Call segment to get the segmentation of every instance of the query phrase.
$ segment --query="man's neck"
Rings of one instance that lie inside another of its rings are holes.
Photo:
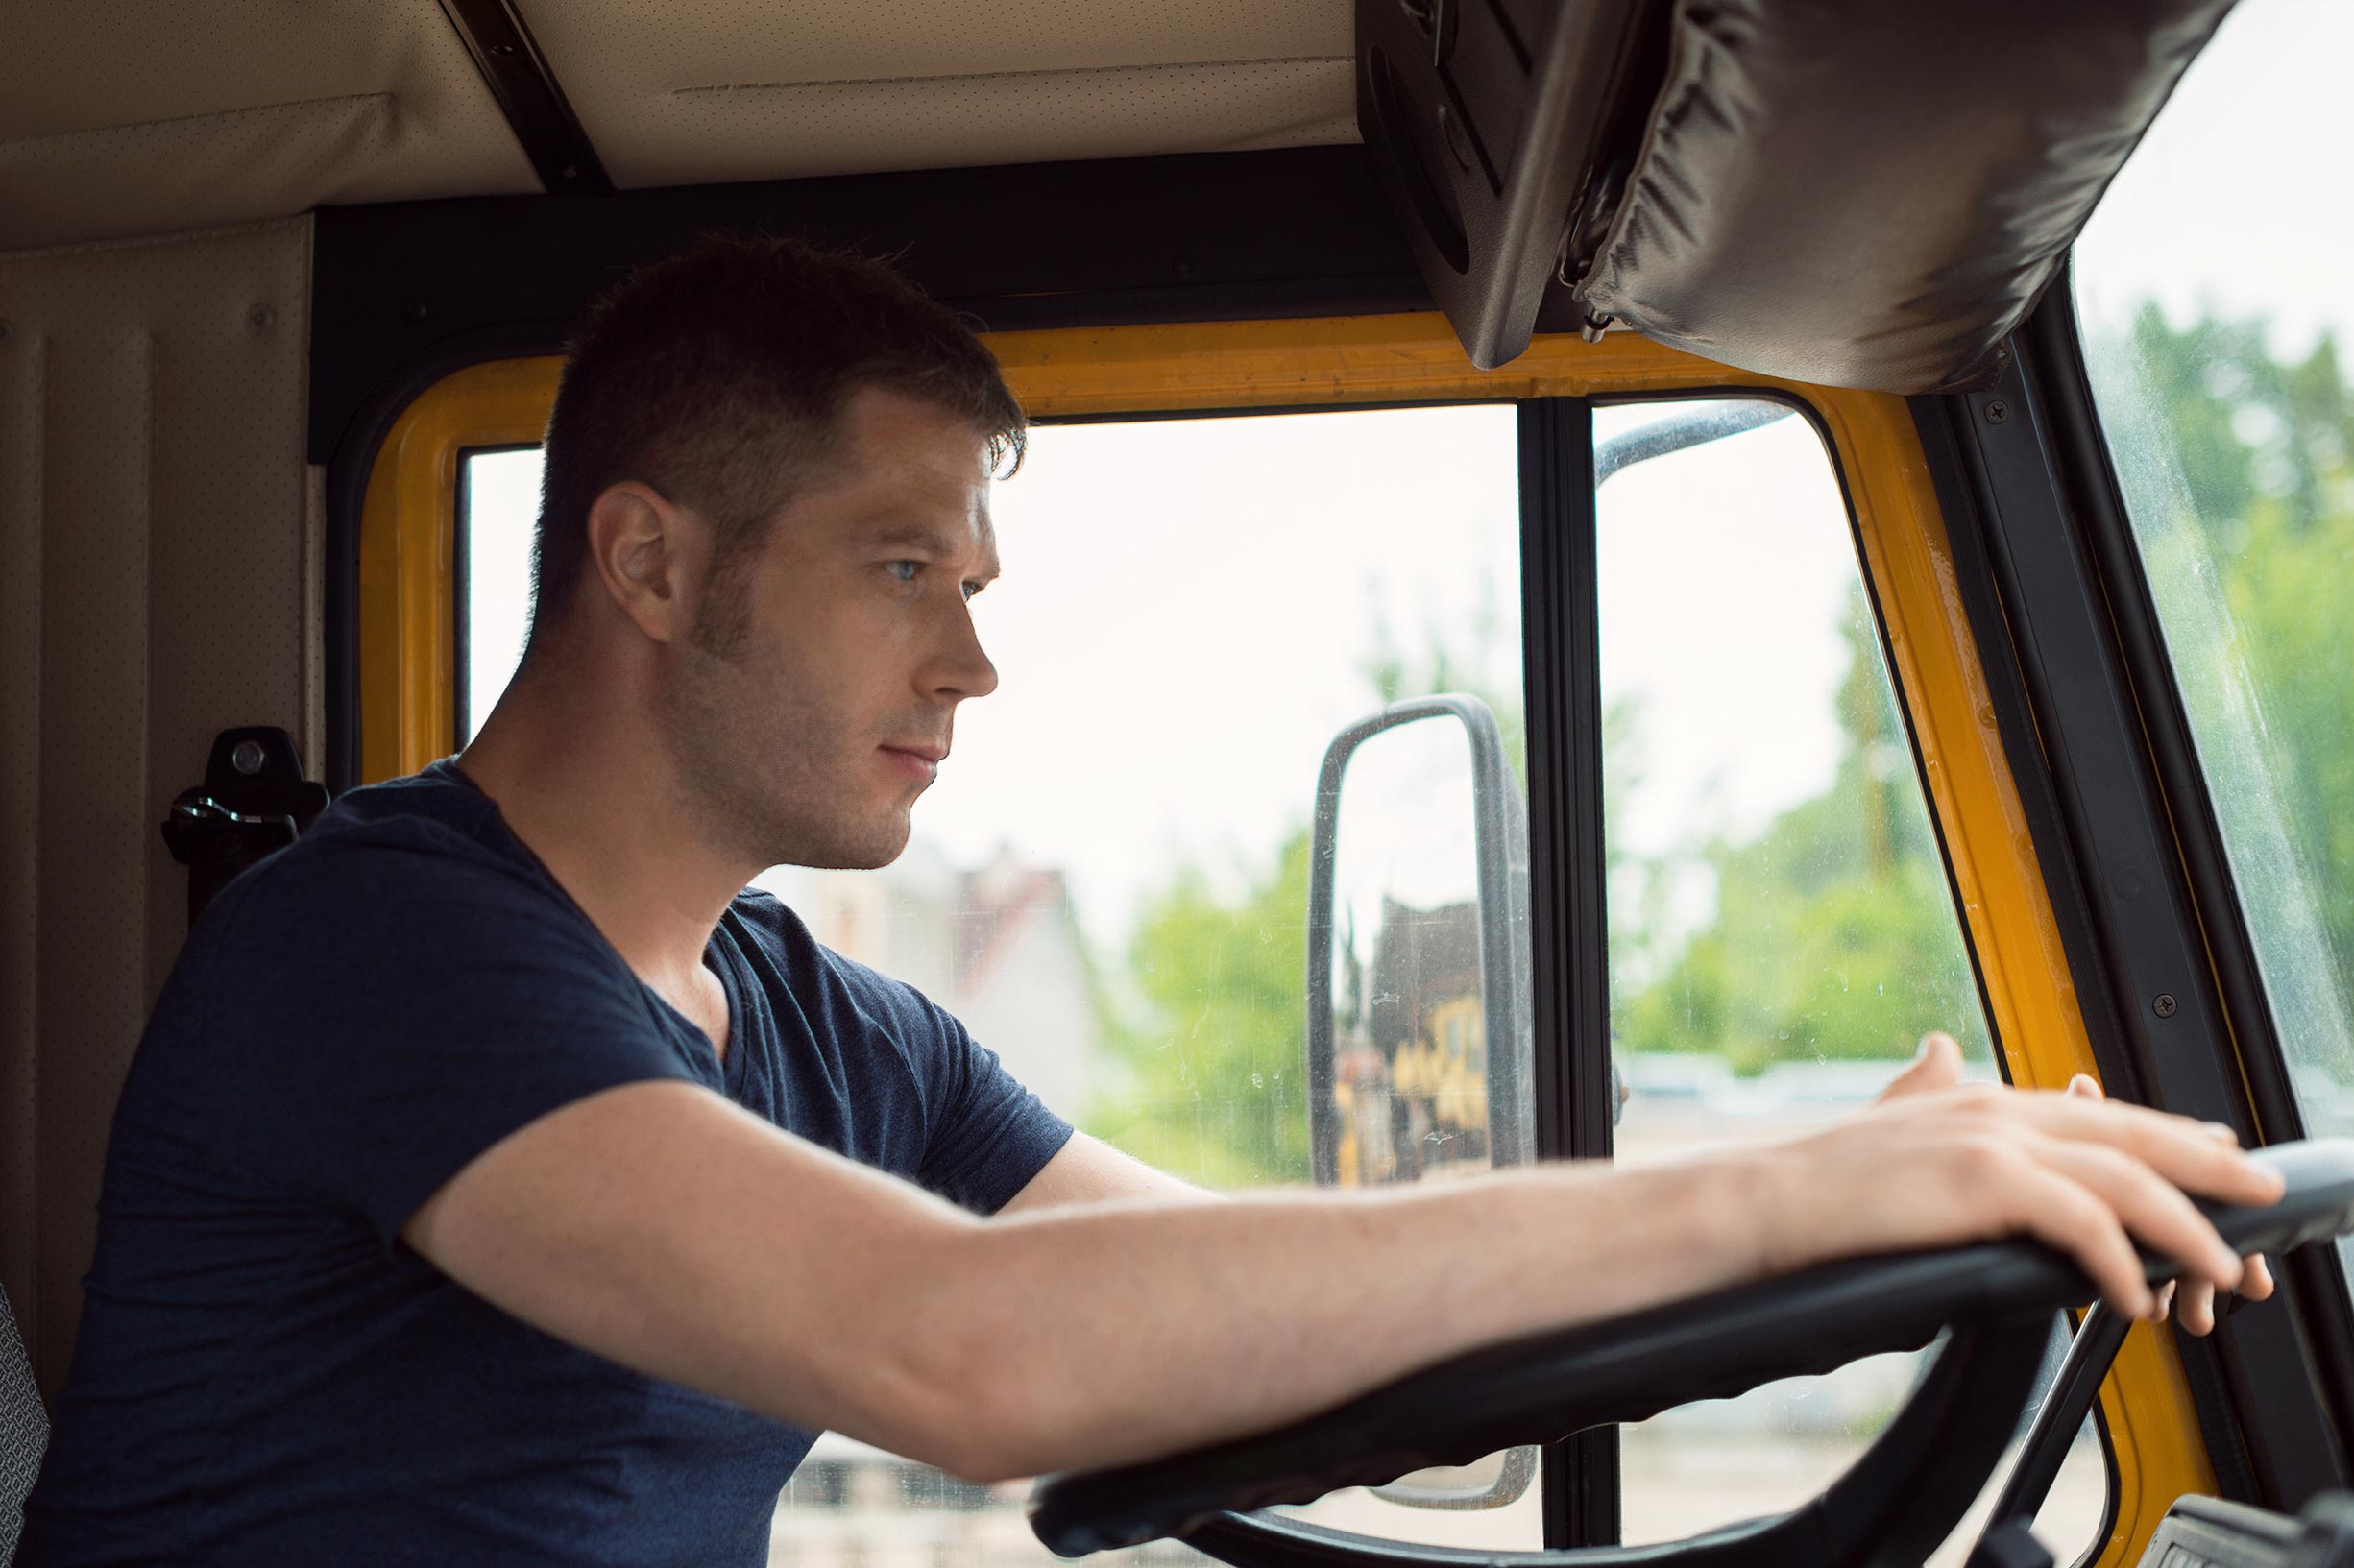
[[[512,688],[457,760],[468,777],[497,805],[510,829],[531,849],[638,975],[675,1003],[699,980],[703,953],[721,915],[757,867],[746,867],[707,843],[680,811],[675,779],[652,737],[624,738],[560,693]]]

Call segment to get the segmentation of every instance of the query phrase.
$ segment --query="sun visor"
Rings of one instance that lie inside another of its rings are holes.
[[[1993,374],[2000,347],[2050,282],[2099,197],[2232,0],[1978,0],[1969,5],[1823,0],[1358,0],[1359,118],[1430,286],[1475,363],[1489,367],[1519,353],[1538,319],[1620,326],[1731,366],[1818,383],[1917,394],[1969,386]]]
[[[1358,124],[1427,285],[1476,366],[1489,370],[1524,350],[1557,270],[1566,215],[1583,203],[1599,153],[1614,140],[1632,150],[1659,70],[1642,70],[1643,45],[1663,43],[1662,0],[1355,0]]]
[[[1980,385],[1998,370],[2002,345],[2051,280],[2096,204],[2232,0],[2105,0],[2099,5],[1988,0],[1965,6],[1860,0],[1682,0],[1672,10],[1668,70],[1617,208],[1576,292],[1589,320],[1619,322],[1655,339],[1732,366],[1823,384],[1918,394]]]

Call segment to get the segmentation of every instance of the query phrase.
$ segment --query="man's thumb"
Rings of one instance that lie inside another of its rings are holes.
[[[1922,1039],[1914,1061],[1894,1079],[1879,1098],[1882,1100],[1949,1087],[1959,1081],[1961,1073],[1960,1052],[1957,1043],[1944,1031],[1932,1031]]]

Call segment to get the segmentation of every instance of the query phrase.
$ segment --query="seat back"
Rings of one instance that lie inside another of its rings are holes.
[[[12,1561],[22,1528],[22,1507],[36,1476],[48,1435],[47,1416],[4,1288],[0,1288],[0,1568]]]

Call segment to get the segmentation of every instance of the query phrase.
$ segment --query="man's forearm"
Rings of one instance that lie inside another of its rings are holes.
[[[1469,1183],[1347,1194],[1274,1194],[1223,1204],[1126,1204],[1002,1219],[960,1235],[930,1270],[956,1306],[953,1329],[934,1343],[959,1361],[967,1419],[951,1454],[953,1466],[983,1480],[1137,1459],[1301,1417],[1451,1354],[1541,1329],[1610,1316],[1753,1276],[1764,1266],[1758,1237],[1724,1167],[1701,1162],[1627,1171],[1597,1165],[1545,1167]]]
[[[479,1156],[413,1215],[402,1237],[452,1278],[527,1322],[617,1363],[983,1479],[1131,1459],[1296,1419],[1459,1351],[1545,1328],[1597,1319],[1831,1257],[2028,1234],[2070,1253],[2122,1312],[2155,1314],[2137,1243],[2168,1252],[2219,1291],[2241,1286],[2243,1266],[2185,1195],[2269,1203],[2281,1182],[2194,1122],[2096,1100],[1954,1084],[1958,1056],[1948,1041],[1914,1064],[1872,1110],[1783,1144],[1734,1147],[1684,1164],[1632,1170],[1559,1166],[1380,1194],[1269,1194],[1226,1203],[1146,1198],[980,1220],[899,1181],[789,1137],[701,1088],[659,1081],[608,1090],[544,1117]]]

